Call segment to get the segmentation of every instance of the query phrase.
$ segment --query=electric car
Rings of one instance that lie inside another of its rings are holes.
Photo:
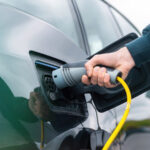
[[[68,88],[58,92],[53,84],[51,73],[63,64],[75,62],[86,59],[91,56],[100,51],[115,41],[132,32],[141,35],[132,23],[116,9],[108,3],[102,0],[31,0],[0,0],[0,91],[0,150],[36,150],[40,149],[49,150],[65,150],[90,149],[92,150],[101,149],[122,116],[125,104],[111,109],[104,112],[99,112],[92,96],[90,92],[76,96],[76,91],[83,90],[78,86],[73,88]],[[134,150],[149,149],[150,145],[149,140],[150,137],[149,120],[150,113],[149,108],[150,104],[149,97],[149,93],[145,93],[134,99],[132,109],[128,119],[121,133],[112,145],[111,149],[119,150],[123,149]],[[99,101],[102,101],[104,95],[99,95]],[[104,94],[109,97],[109,94]]]

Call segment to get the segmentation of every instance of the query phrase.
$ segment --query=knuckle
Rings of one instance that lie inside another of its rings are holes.
[[[99,55],[96,55],[92,58],[94,59],[98,59]]]

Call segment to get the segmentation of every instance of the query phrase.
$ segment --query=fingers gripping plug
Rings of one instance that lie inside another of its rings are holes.
[[[53,71],[52,74],[53,79],[57,87],[57,88],[62,89],[67,87],[76,85],[81,82],[82,75],[86,74],[86,70],[84,66],[85,62],[85,61],[83,62],[75,63],[71,64],[67,64],[63,65],[58,69]],[[115,70],[112,68],[107,67],[103,66],[104,67],[107,69],[107,72],[110,76],[110,82],[113,84],[117,84],[117,76],[121,77],[122,75],[122,74],[119,70]]]

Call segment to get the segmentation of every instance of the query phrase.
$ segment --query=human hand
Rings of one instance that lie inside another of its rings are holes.
[[[82,81],[83,83],[88,85],[91,84],[95,85],[98,84],[99,86],[103,86],[107,88],[111,88],[116,86],[114,84],[113,86],[110,82],[110,77],[108,73],[107,74],[107,69],[104,67],[99,67],[95,65],[101,65],[114,68],[115,69],[120,70],[122,73],[123,74],[122,77],[124,79],[126,78],[129,72],[135,65],[135,63],[130,53],[126,47],[124,47],[119,50],[115,52],[111,53],[96,55],[85,64],[85,67],[87,71],[87,75],[83,75],[82,77]]]

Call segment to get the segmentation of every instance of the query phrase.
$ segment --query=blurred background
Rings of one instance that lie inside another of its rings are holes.
[[[142,30],[146,25],[150,24],[150,0],[106,0],[114,6],[127,17],[128,17],[139,30],[142,31]]]

